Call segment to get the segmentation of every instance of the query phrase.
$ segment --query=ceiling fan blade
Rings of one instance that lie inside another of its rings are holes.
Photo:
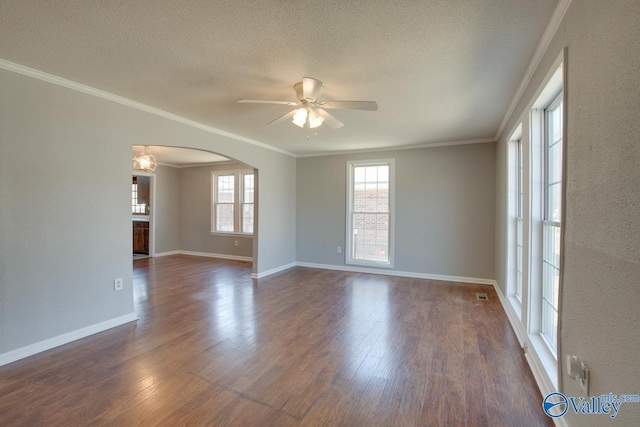
[[[317,100],[323,88],[322,82],[316,79],[311,78],[307,77],[303,77],[303,98],[308,100],[315,101]]]
[[[280,123],[288,120],[291,119],[297,110],[298,109],[295,109],[275,119],[268,123],[269,124],[267,125]]]
[[[320,108],[316,108],[315,111],[324,119],[324,123],[332,129],[336,129],[340,128],[344,126],[344,123],[341,122],[333,116],[327,112]]]
[[[322,108],[331,109],[361,110],[376,111],[378,110],[378,104],[374,101],[328,101],[326,102],[319,103]]]
[[[274,104],[285,105],[296,106],[300,104],[299,102],[289,101],[284,101],[262,100],[252,100],[242,99],[237,101],[239,102],[237,103],[244,103],[265,104]]]

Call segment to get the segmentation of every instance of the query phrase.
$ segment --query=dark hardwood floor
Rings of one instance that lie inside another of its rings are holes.
[[[553,425],[541,410],[541,397],[493,288],[486,286],[298,268],[258,280],[250,280],[251,265],[246,263],[180,255],[134,261],[134,299],[139,321],[115,328],[0,368],[0,425],[111,425],[116,426],[149,425],[177,426],[184,425],[286,426],[290,425],[365,426],[524,426]],[[475,292],[488,292],[489,301],[477,301]]]

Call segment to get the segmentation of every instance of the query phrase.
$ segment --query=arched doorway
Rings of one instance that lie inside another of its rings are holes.
[[[156,158],[158,164],[154,171],[133,170],[132,175],[145,184],[141,185],[132,182],[132,228],[134,252],[145,253],[144,249],[135,245],[148,234],[148,255],[152,257],[179,253],[254,262],[256,258],[258,231],[258,170],[248,164],[206,150],[168,146],[146,146],[146,152]],[[136,157],[144,147],[134,145],[132,153]]]

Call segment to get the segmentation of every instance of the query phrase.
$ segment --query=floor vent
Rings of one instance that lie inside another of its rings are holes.
[[[486,293],[476,293],[476,298],[479,300],[488,300],[488,297]]]

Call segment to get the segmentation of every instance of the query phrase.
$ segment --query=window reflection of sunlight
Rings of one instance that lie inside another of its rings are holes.
[[[388,279],[374,279],[368,277],[364,279],[356,279],[351,282],[351,294],[350,327],[353,336],[359,339],[352,339],[352,348],[350,353],[353,363],[357,368],[356,375],[359,380],[367,380],[372,376],[384,376],[379,374],[381,369],[384,373],[389,358],[392,353],[389,348],[390,342],[390,322],[389,283]]]
[[[253,288],[251,284],[242,284],[231,282],[223,282],[216,285],[216,296],[213,305],[213,327],[221,338],[228,338],[234,336],[240,336],[249,342],[253,342],[256,333],[255,324],[255,314]]]
[[[156,407],[160,399],[158,393],[160,389],[158,381],[154,375],[151,368],[143,363],[142,365],[138,364],[136,366],[139,371],[140,379],[138,382],[139,391],[138,395],[141,401],[148,407],[152,409]]]

